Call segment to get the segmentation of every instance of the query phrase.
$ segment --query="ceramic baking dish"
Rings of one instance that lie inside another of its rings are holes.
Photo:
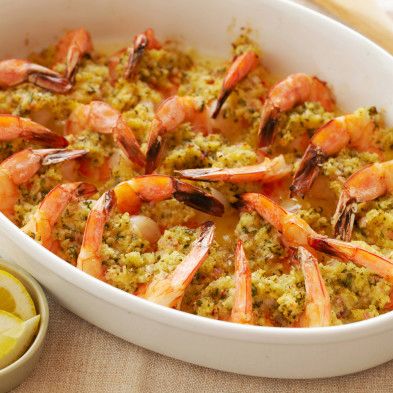
[[[242,26],[249,26],[255,29],[263,51],[263,63],[280,76],[299,71],[317,75],[332,85],[341,108],[350,111],[360,106],[374,105],[385,110],[387,123],[393,123],[393,58],[371,42],[340,24],[295,4],[281,0],[200,0],[196,1],[174,0],[57,0],[13,1],[3,0],[0,12],[1,57],[21,55],[49,44],[67,29],[83,26],[92,33],[95,43],[129,41],[135,32],[143,31],[147,27],[154,27],[159,37],[171,37],[199,49],[202,53],[229,56],[230,42]],[[0,216],[0,254],[25,268],[51,292],[62,305],[93,324],[126,340],[154,351],[189,362],[222,370],[258,376],[293,378],[311,378],[341,375],[372,367],[393,358],[393,313],[349,325],[325,328],[298,329],[246,326],[207,319],[165,308],[128,294],[88,276],[49,252],[24,234],[1,214]]]

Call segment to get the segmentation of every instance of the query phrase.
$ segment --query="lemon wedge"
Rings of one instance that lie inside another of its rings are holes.
[[[0,270],[0,309],[14,314],[24,320],[27,320],[36,315],[36,311],[34,303],[31,297],[22,283],[15,277],[11,274],[3,270]]]
[[[5,331],[18,326],[24,321],[13,314],[3,310],[0,310],[0,333],[4,332]]]
[[[40,319],[40,314],[25,321],[21,321],[18,325],[5,331],[0,334],[0,370],[12,363],[24,354],[30,345],[36,333],[37,333]]]

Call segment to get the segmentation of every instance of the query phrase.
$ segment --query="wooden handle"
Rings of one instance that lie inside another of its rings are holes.
[[[377,43],[388,51],[393,54],[393,20],[381,9],[376,0],[311,0],[316,4],[325,9],[348,25],[354,28]]]

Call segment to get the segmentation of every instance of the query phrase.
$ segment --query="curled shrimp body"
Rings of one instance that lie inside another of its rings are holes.
[[[315,250],[334,256],[344,261],[350,261],[360,266],[368,268],[369,270],[393,283],[393,262],[386,258],[371,252],[360,246],[351,243],[329,238],[315,232],[305,221],[294,214],[287,211],[270,199],[262,194],[252,193],[245,193],[242,197],[247,206],[256,210],[263,218],[277,229],[281,233],[283,242],[290,247],[297,247],[301,246],[310,251]]]
[[[72,86],[68,79],[56,72],[40,65],[32,63],[26,60],[20,59],[11,59],[0,61],[0,88],[6,88],[18,85],[24,82],[29,82],[47,90],[57,93],[66,93],[71,90]]]
[[[197,129],[205,133],[210,132],[209,118],[206,110],[198,99],[190,96],[172,96],[161,103],[156,112],[150,131],[148,139],[148,144],[146,156],[146,165],[145,174],[151,173],[156,169],[160,162],[164,143],[165,134],[171,131],[184,122],[189,122]]]
[[[248,261],[244,252],[242,241],[239,240],[235,252],[235,292],[232,310],[230,320],[233,322],[247,324],[252,324],[253,320],[252,289],[251,280],[251,272],[249,266]]]
[[[99,279],[103,280],[105,275],[105,270],[102,264],[100,251],[102,240],[102,236],[105,224],[109,219],[111,210],[116,206],[120,213],[127,212],[131,214],[138,214],[143,202],[157,202],[174,197],[178,200],[194,208],[213,215],[221,216],[224,211],[223,205],[215,198],[201,189],[182,182],[170,176],[152,175],[140,176],[118,184],[114,189],[103,194],[95,204],[89,214],[84,234],[81,250],[78,259],[78,267],[87,273]]]
[[[259,143],[261,147],[268,146],[272,143],[277,122],[278,116],[281,112],[285,112],[290,110],[296,106],[305,102],[318,102],[328,111],[332,111],[335,105],[335,101],[332,93],[325,83],[314,76],[298,73],[289,76],[285,79],[272,87],[264,104],[261,117],[259,129]]]
[[[291,192],[291,196],[295,195],[303,197],[311,187],[315,179],[319,174],[322,163],[329,157],[338,153],[347,146],[349,146],[361,151],[369,151],[373,132],[375,128],[375,122],[369,115],[368,111],[363,110],[359,110],[351,114],[338,117],[328,122],[316,131],[311,140],[303,156],[298,169],[295,174],[293,182],[290,188]]]
[[[92,101],[90,104],[77,106],[68,119],[66,125],[66,132],[76,134],[84,129],[89,128],[96,132],[104,134],[112,134],[115,141],[130,160],[141,167],[145,166],[145,158],[135,137],[130,127],[126,123],[120,113],[109,105],[100,101]]]
[[[393,191],[393,160],[384,162],[372,164],[364,167],[353,174],[348,178],[344,184],[337,206],[336,211],[333,217],[333,224],[335,231],[335,236],[339,236],[343,240],[350,241],[352,233],[354,221],[358,203],[370,201]]]
[[[114,189],[117,200],[117,206],[120,212],[126,212],[134,214],[139,212],[141,205],[144,201],[157,202],[174,197],[181,202],[196,209],[215,216],[222,216],[224,212],[224,206],[220,201],[202,189],[181,181],[173,177],[164,175],[147,175],[145,176],[140,176],[118,184]]]
[[[67,140],[63,137],[53,132],[40,124],[36,123],[29,119],[7,114],[0,114],[0,141],[11,141],[15,139],[20,138],[51,147],[66,147],[68,144]]]
[[[58,63],[64,63],[66,66],[65,76],[69,81],[73,81],[77,67],[83,56],[92,52],[93,50],[93,46],[90,34],[84,28],[79,28],[66,33],[59,41],[56,48],[56,54],[55,61]]]
[[[108,221],[111,213],[116,203],[116,198],[113,190],[109,190],[102,195],[95,203],[88,216],[85,228],[81,247],[77,262],[77,267],[88,274],[101,280],[105,280],[105,268],[102,263],[101,256],[101,247],[103,234],[105,225]]]
[[[74,200],[78,200],[92,195],[97,191],[94,185],[86,183],[76,182],[74,183],[66,183],[55,186],[45,197],[39,205],[37,210],[27,224],[22,230],[35,235],[35,239],[40,241],[43,246],[49,250],[53,251],[56,241],[53,237],[53,229],[56,223],[69,203]]]
[[[242,54],[237,57],[229,68],[224,78],[221,90],[218,98],[212,113],[212,118],[216,118],[218,115],[223,105],[230,94],[237,84],[248,75],[248,73],[254,69],[259,63],[259,57],[253,50],[249,50]]]
[[[330,297],[327,290],[319,268],[317,259],[308,251],[304,247],[299,247],[296,252],[295,257],[299,262],[303,273],[306,293],[305,306],[305,310],[299,319],[297,326],[302,327],[317,327],[330,326],[331,322],[331,308]]]
[[[175,171],[181,177],[194,180],[213,181],[221,181],[235,183],[261,181],[265,183],[273,182],[288,176],[291,172],[291,166],[286,164],[284,157],[281,155],[271,159],[267,158],[259,164],[235,168],[212,168],[190,169]]]
[[[156,278],[147,285],[146,290],[142,297],[148,300],[161,305],[173,308],[179,309],[186,289],[192,280],[196,272],[209,255],[209,248],[213,240],[215,228],[214,223],[209,221],[200,226],[200,235],[194,242],[189,253],[180,264],[176,267],[174,271],[163,278],[161,277]]]
[[[48,149],[40,149],[36,150],[30,149],[25,149],[10,156],[0,164],[0,211],[8,216],[12,216],[14,211],[14,206],[19,197],[19,191],[18,186],[29,181],[38,171],[44,165],[50,165],[81,157],[87,153],[85,150]]]

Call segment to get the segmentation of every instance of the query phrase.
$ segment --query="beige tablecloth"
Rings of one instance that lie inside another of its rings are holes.
[[[18,393],[110,393],[147,393],[151,392],[172,393],[194,392],[203,393],[218,392],[229,393],[242,392],[246,393],[257,392],[281,393],[285,392],[302,393],[370,392],[393,392],[393,362],[386,364],[365,372],[349,376],[331,379],[306,381],[296,380],[282,380],[242,376],[235,374],[222,372],[192,365],[156,354],[119,339],[89,324],[50,300],[50,309],[51,315],[48,338],[39,366],[28,380],[13,392]]]
[[[37,393],[112,392],[117,393],[180,392],[272,392],[307,392],[331,393],[338,392],[393,392],[393,361],[368,371],[350,376],[314,381],[279,380],[249,377],[218,371],[192,365],[156,354],[126,342],[91,325],[64,309],[49,298],[51,315],[47,342],[39,365],[31,377],[15,390],[15,393]],[[300,3],[311,4],[306,0],[296,0]]]

